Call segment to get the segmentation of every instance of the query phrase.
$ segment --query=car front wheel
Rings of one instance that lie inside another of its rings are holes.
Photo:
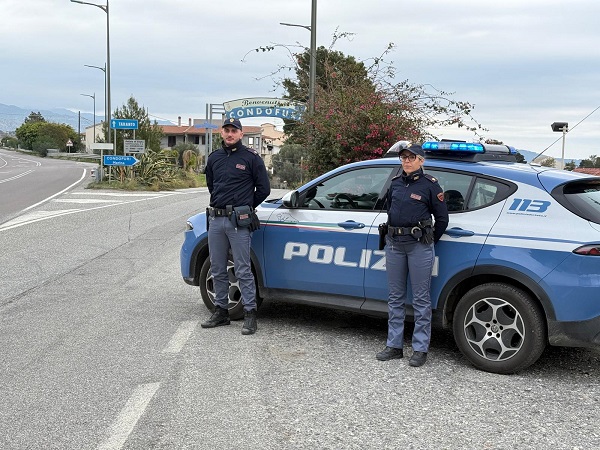
[[[543,313],[538,305],[524,291],[503,283],[488,283],[474,288],[467,292],[459,302],[454,314],[453,331],[456,343],[460,350],[474,366],[486,371],[503,374],[518,372],[534,363],[544,350],[547,340]]]
[[[235,274],[234,263],[230,254],[227,265],[227,271],[229,280],[228,299],[228,307],[230,318],[233,320],[241,319],[244,315],[242,299],[239,282]],[[207,257],[203,263],[200,272],[199,283],[202,299],[205,305],[210,311],[214,311],[215,307],[215,294],[214,279],[211,272],[210,258]],[[260,306],[260,299],[257,294],[257,306]]]

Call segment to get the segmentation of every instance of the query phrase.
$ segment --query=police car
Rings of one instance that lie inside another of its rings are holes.
[[[458,348],[475,367],[495,373],[513,373],[528,367],[538,359],[546,345],[586,347],[600,346],[600,178],[531,164],[516,163],[514,149],[507,146],[444,141],[423,143],[426,154],[425,171],[437,178],[444,191],[450,218],[447,230],[435,247],[436,257],[431,289],[435,323],[452,329]],[[402,167],[396,157],[352,163],[329,172],[278,199],[265,202],[257,208],[262,227],[252,235],[252,262],[257,284],[258,303],[269,298],[359,312],[366,314],[387,316],[387,287],[384,250],[378,250],[378,225],[387,221],[385,197],[392,178]],[[209,262],[205,213],[189,218],[180,257],[181,272],[185,282],[200,287],[201,299],[209,309],[213,308],[214,291]],[[235,318],[243,315],[240,294],[230,260],[230,315]]]

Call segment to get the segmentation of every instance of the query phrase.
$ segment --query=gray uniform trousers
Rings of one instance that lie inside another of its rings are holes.
[[[386,269],[389,289],[388,308],[389,313],[387,347],[403,348],[405,312],[405,307],[408,295],[407,288],[407,281],[409,277],[412,290],[412,294],[415,324],[412,339],[412,346],[414,351],[428,352],[431,334],[431,320],[432,316],[430,290],[431,278],[435,254],[433,244],[429,245],[416,241],[400,242],[394,237],[386,236]]]
[[[236,229],[227,217],[209,217],[209,226],[208,235],[211,269],[215,290],[215,304],[228,310],[229,279],[227,269],[228,252],[231,247],[234,263],[235,274],[239,284],[245,312],[257,308],[256,301],[256,290],[254,278],[251,269],[250,251],[252,234],[248,228],[239,227]]]

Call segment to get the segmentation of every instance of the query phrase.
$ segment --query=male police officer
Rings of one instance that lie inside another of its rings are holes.
[[[254,213],[254,208],[264,201],[270,193],[270,184],[264,163],[258,153],[242,144],[243,129],[239,119],[229,118],[224,121],[221,133],[223,140],[222,148],[215,151],[209,155],[205,172],[208,189],[211,195],[210,206],[207,210],[209,227],[208,234],[211,268],[215,290],[215,310],[209,320],[200,325],[204,328],[211,328],[230,324],[228,309],[228,300],[229,282],[227,270],[228,252],[232,251],[236,276],[239,282],[245,317],[242,334],[247,335],[255,333],[257,329],[256,308],[257,310],[255,281],[251,268],[250,252],[252,231],[257,227],[259,222]],[[249,225],[244,223],[249,215],[255,217]]]
[[[423,172],[424,152],[420,145],[412,144],[407,148],[399,148],[399,156],[402,161],[402,172],[393,178],[387,197],[388,215],[388,230],[386,238],[386,269],[389,289],[388,310],[388,336],[385,349],[375,355],[378,360],[385,361],[403,357],[405,306],[407,298],[407,278],[410,277],[412,292],[415,324],[412,339],[413,353],[408,364],[417,367],[423,365],[426,360],[431,336],[431,310],[430,285],[434,259],[434,243],[440,239],[448,224],[448,214],[442,189],[435,178]],[[431,221],[432,214],[435,219],[435,224]]]

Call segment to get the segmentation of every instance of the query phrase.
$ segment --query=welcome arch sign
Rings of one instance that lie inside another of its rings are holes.
[[[291,120],[300,120],[303,113],[306,109],[305,103],[296,102],[284,99],[256,97],[254,98],[247,98],[228,101],[223,103],[226,118],[234,118],[241,119],[253,117],[274,117]]]

